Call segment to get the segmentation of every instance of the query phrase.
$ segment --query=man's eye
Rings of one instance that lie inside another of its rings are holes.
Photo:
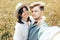
[[[33,11],[32,10],[32,12],[33,12]]]
[[[36,10],[35,12],[37,12]]]

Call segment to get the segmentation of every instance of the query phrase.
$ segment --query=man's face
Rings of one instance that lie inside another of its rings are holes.
[[[38,19],[43,15],[43,11],[41,11],[39,6],[36,6],[32,8],[32,16],[34,19]]]

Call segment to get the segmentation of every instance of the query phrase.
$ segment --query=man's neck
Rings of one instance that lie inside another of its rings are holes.
[[[41,19],[37,19],[34,21],[38,24],[40,20]]]
[[[37,18],[39,19],[35,19],[35,21],[38,25],[42,23],[41,19],[42,21],[42,18]]]

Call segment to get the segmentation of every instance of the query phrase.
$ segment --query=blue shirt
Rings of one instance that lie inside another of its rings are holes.
[[[43,22],[39,25],[35,24],[31,24],[30,27],[28,35],[28,39],[26,40],[39,40],[39,38],[41,34],[42,33],[44,28],[47,28],[48,25],[44,22]],[[40,30],[42,30],[41,32],[40,34]]]

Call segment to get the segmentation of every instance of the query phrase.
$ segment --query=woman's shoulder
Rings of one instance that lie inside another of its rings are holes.
[[[23,24],[17,22],[15,26],[15,29],[22,29],[23,28]]]

